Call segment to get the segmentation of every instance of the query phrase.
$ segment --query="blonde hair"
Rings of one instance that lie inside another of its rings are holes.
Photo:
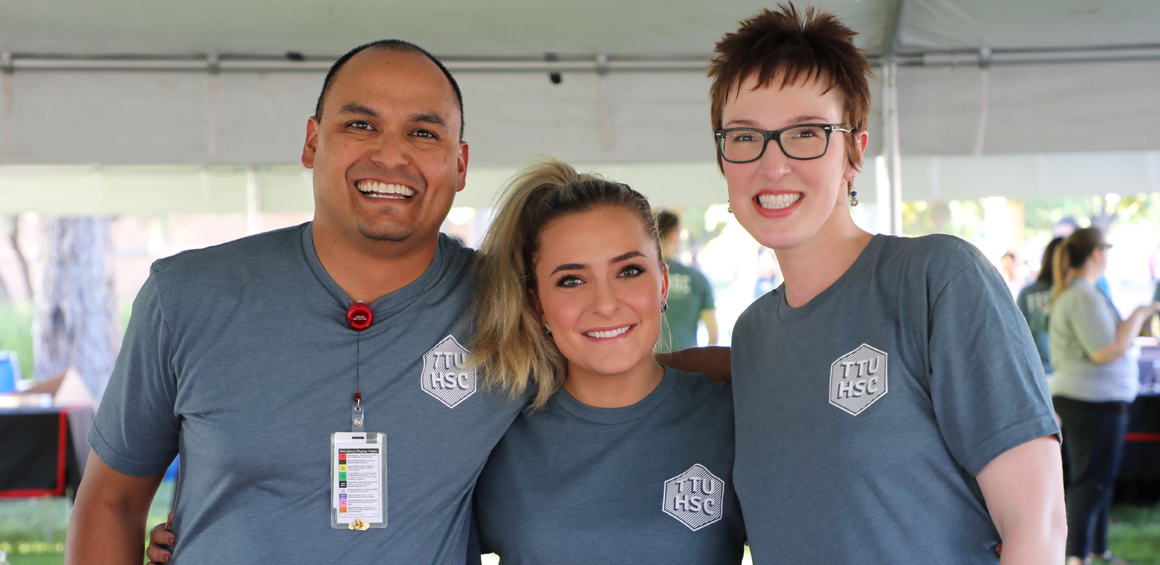
[[[603,206],[617,206],[637,214],[648,233],[657,244],[657,257],[660,258],[659,242],[651,209],[646,198],[626,185],[589,174],[579,174],[566,162],[550,159],[532,165],[517,173],[503,190],[497,213],[482,243],[475,265],[478,289],[473,308],[476,330],[470,346],[472,353],[470,363],[483,369],[485,386],[503,388],[514,398],[521,396],[534,382],[536,390],[531,402],[532,409],[540,407],[562,386],[566,373],[566,360],[542,326],[528,293],[536,288],[535,266],[542,230],[553,221],[567,215],[588,211]]]
[[[1062,292],[1068,288],[1075,277],[1074,270],[1083,268],[1095,249],[1105,244],[1103,233],[1097,228],[1084,228],[1076,230],[1059,244],[1055,250],[1053,270],[1054,270],[1054,279],[1052,287],[1052,301],[1054,302]]]

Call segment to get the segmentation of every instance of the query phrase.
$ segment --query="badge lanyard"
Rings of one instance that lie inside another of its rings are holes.
[[[346,317],[347,325],[356,332],[356,375],[351,416],[351,432],[333,432],[331,440],[331,471],[332,495],[331,528],[363,531],[372,528],[385,528],[387,524],[386,438],[384,433],[365,432],[365,414],[360,389],[360,352],[361,332],[373,324],[373,312],[364,302],[358,301],[347,310]]]

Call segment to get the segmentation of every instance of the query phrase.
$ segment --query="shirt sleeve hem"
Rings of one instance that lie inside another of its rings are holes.
[[[88,440],[91,447],[104,463],[114,470],[125,475],[142,478],[156,476],[166,472],[170,463],[153,465],[143,464],[122,456],[104,439],[95,424],[90,429]]]
[[[1042,437],[1054,435],[1058,440],[1060,432],[1053,415],[1043,415],[1038,418],[1010,427],[994,435],[974,450],[963,464],[964,468],[973,476],[977,476],[989,463],[999,456],[1015,447]]]

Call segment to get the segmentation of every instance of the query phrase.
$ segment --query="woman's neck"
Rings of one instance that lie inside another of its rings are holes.
[[[812,238],[791,249],[775,250],[785,280],[786,298],[788,305],[796,308],[806,304],[837,281],[853,264],[874,236],[859,228],[847,214],[836,210]]]
[[[1096,268],[1090,260],[1088,264],[1081,268],[1077,269],[1073,269],[1073,277],[1076,278],[1085,280],[1094,286],[1098,283],[1099,279],[1103,276],[1104,270],[1100,268]]]
[[[643,362],[623,373],[612,375],[599,374],[582,369],[568,362],[568,373],[563,386],[577,401],[589,406],[601,408],[619,408],[633,405],[647,397],[661,382],[664,372],[663,367],[650,356],[647,361]]]

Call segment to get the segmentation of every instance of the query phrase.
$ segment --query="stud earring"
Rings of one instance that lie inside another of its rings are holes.
[[[543,328],[545,332],[546,333],[550,335],[552,334],[551,329],[548,323],[544,322],[546,323],[543,323]]]
[[[849,202],[851,207],[857,206],[859,202],[857,198],[857,192],[854,188],[854,183],[850,180],[849,185],[850,192],[849,193]]]

